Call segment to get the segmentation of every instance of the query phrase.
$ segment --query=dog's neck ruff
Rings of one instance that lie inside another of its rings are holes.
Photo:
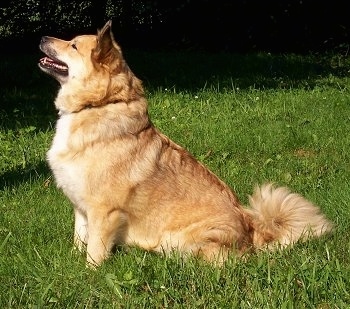
[[[58,114],[61,116],[61,115],[72,114],[76,114],[82,112],[82,111],[91,109],[104,107],[104,106],[112,104],[117,104],[123,102],[121,99],[120,101],[116,101],[108,103],[101,105],[94,106],[93,104],[88,104],[84,105],[81,109],[73,111],[68,111],[60,109],[59,110]]]
[[[84,110],[90,109],[93,108],[93,105],[89,104],[90,105],[87,105],[80,109],[75,111],[71,111],[71,112],[65,110],[59,109],[58,113],[60,116],[70,114],[76,114]]]

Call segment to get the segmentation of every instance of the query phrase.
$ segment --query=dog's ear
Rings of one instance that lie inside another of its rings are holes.
[[[121,50],[119,46],[115,41],[112,31],[111,25],[113,24],[111,20],[106,23],[102,29],[98,31],[97,36],[97,43],[96,47],[92,51],[92,60],[95,65],[100,65],[107,66],[111,72],[115,71],[118,67],[121,61],[122,55]]]

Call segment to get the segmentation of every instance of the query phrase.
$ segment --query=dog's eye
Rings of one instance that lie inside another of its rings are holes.
[[[77,48],[76,44],[73,44],[71,45],[73,49],[77,50]]]

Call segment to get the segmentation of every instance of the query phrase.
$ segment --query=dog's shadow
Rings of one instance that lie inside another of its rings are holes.
[[[24,169],[20,167],[15,168],[4,172],[4,173],[0,174],[0,192],[6,189],[10,189],[10,188],[19,186],[21,183],[25,183],[40,178],[42,179],[44,186],[46,181],[49,181],[51,173],[47,164],[45,161],[40,161],[39,163],[35,164],[29,166]]]

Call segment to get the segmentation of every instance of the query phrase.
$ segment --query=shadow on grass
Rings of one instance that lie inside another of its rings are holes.
[[[150,53],[133,51],[125,54],[129,64],[136,74],[142,79],[149,91],[158,87],[169,88],[174,87],[179,91],[196,91],[206,88],[222,91],[232,90],[238,88],[243,90],[252,88],[269,89],[285,89],[296,88],[311,89],[315,87],[319,79],[332,75],[336,77],[349,76],[350,60],[341,55],[297,55],[293,54],[285,55],[273,55],[265,53],[249,54],[245,55],[241,54],[220,53],[212,54],[202,52],[184,52]]]
[[[287,89],[296,88],[311,89],[315,87],[319,79],[331,75],[340,77],[348,75],[349,65],[341,55],[321,55],[315,56],[252,54],[245,55],[239,54],[195,52],[150,52],[133,50],[123,52],[130,66],[138,77],[142,79],[147,90],[151,92],[161,88],[174,88],[178,91],[197,92],[205,88],[220,91],[241,90],[253,88],[270,89]],[[42,55],[39,51],[33,54],[13,55],[0,55],[0,128],[7,129],[14,129],[27,126],[33,126],[40,130],[50,129],[58,117],[53,102],[59,86],[56,81],[39,70],[37,63]]]
[[[24,169],[19,167],[15,169],[6,171],[0,175],[0,191],[6,188],[17,187],[19,184],[29,182],[32,180],[38,179],[39,177],[43,179],[43,182],[50,177],[51,173],[47,164],[45,161],[40,161],[38,164],[30,166]]]
[[[24,127],[33,126],[40,130],[46,130],[51,127],[56,118],[57,113],[54,108],[53,101],[58,89],[58,83],[41,72],[37,65],[37,61],[40,57],[39,53],[34,55],[0,55],[0,128],[15,130]]]

